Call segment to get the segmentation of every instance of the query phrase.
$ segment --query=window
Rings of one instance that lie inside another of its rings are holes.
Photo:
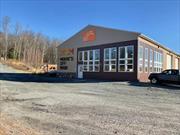
[[[93,50],[90,50],[89,53],[89,71],[93,71]]]
[[[139,71],[142,72],[143,70],[143,47],[141,45],[139,48]]]
[[[172,70],[172,75],[179,75],[179,70]]]
[[[157,54],[156,56],[157,52],[155,50],[154,53],[154,72],[157,72]]]
[[[88,51],[85,51],[84,54],[84,60],[88,60]]]
[[[170,75],[172,74],[172,71],[170,70],[166,70],[162,72],[163,74]]]
[[[116,61],[117,51],[116,47],[112,47],[114,48],[108,48],[104,49],[104,71],[107,72],[116,72]]]
[[[79,52],[78,57],[79,62],[82,62],[83,64],[83,71],[86,72],[97,72],[99,71],[100,63],[100,50],[98,49],[94,50],[81,51]]]
[[[85,71],[89,71],[89,64],[88,59],[89,61],[88,56],[88,51],[84,51],[84,55],[83,66],[84,64],[83,69]]]
[[[154,72],[157,72],[158,73],[162,71],[162,68],[163,64],[162,66],[163,60],[163,55],[161,53],[154,51]]]
[[[98,49],[96,50],[94,50],[93,53],[93,71],[98,72],[100,68],[100,50]]]
[[[148,70],[148,48],[145,48],[145,57],[144,66],[144,70],[147,74]]]
[[[82,58],[83,54],[82,53],[84,52],[79,52],[79,54],[78,61],[82,61],[83,60],[83,56]]]
[[[153,51],[154,50],[150,49],[150,59],[149,63],[150,61],[149,66],[149,71],[152,72],[153,72]]]
[[[133,46],[128,46],[124,47],[119,47],[119,71],[122,72],[132,72],[133,70],[133,62],[134,54],[134,50]]]

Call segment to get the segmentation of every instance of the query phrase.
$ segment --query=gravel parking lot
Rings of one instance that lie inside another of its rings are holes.
[[[156,86],[144,85],[128,84],[120,82],[76,82],[72,83],[70,82],[65,83],[61,82],[55,83],[28,81],[23,82],[22,79],[11,80],[6,76],[5,72],[14,74],[14,76],[20,72],[4,65],[0,64],[0,88],[1,92],[0,99],[0,108],[1,112],[19,121],[24,125],[44,135],[60,135],[58,134],[67,135],[116,135],[114,134],[123,135],[180,135],[180,88],[176,87]]]

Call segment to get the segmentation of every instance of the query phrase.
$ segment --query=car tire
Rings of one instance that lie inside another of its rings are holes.
[[[157,78],[152,78],[151,81],[152,84],[158,84],[159,83]]]

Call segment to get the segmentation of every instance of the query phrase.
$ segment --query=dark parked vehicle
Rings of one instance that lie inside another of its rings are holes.
[[[179,84],[180,86],[180,70],[174,69],[168,69],[170,70],[165,70],[160,73],[152,73],[150,74],[148,79],[150,80],[152,84],[163,83],[170,83]]]

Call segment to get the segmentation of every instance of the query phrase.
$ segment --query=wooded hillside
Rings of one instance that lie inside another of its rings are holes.
[[[5,16],[2,21],[1,27],[2,31],[0,31],[0,57],[5,60],[12,59],[20,61],[25,63],[36,68],[44,64],[45,63],[51,64],[55,64],[57,59],[57,54],[56,47],[62,42],[58,39],[51,39],[41,33],[36,33],[29,29],[25,29],[22,25],[18,23],[14,24],[11,24],[11,20],[9,17]]]

